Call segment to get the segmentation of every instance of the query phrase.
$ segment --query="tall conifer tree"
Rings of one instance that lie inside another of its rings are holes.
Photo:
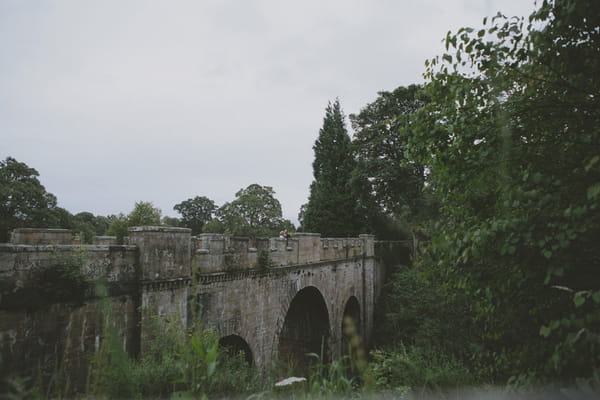
[[[343,113],[338,99],[333,103],[328,103],[322,127],[319,132],[319,136],[313,147],[315,154],[313,165],[314,180],[311,185],[309,199],[303,214],[303,230],[313,232],[318,232],[325,236],[348,236],[357,234],[358,221],[355,202],[352,195],[350,182],[354,163],[351,147],[351,140],[346,130]]]

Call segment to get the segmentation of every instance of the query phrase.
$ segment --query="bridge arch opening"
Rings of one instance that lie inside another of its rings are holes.
[[[247,342],[241,337],[237,335],[229,335],[220,338],[218,343],[219,347],[226,356],[230,359],[240,358],[246,362],[249,366],[253,366],[253,357],[252,352]]]
[[[362,333],[361,314],[359,301],[355,296],[351,296],[347,301],[344,310],[341,329],[342,335],[341,346],[342,344],[341,354],[344,356],[350,356],[354,361],[361,355],[365,355],[361,353],[363,345],[362,342]]]
[[[325,363],[329,361],[329,354],[328,343],[330,335],[330,329],[329,316],[324,298],[316,287],[310,286],[299,291],[293,299],[287,312],[282,330],[280,334],[278,350],[280,360],[286,363],[298,372],[306,372],[311,362],[318,361],[315,357],[307,355],[313,353],[319,356],[319,361]]]

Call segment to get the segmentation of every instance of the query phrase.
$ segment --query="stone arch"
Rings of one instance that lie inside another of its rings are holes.
[[[295,294],[286,313],[282,329],[279,335],[278,349],[279,359],[300,372],[305,372],[312,358],[306,354],[313,353],[317,354],[322,362],[329,362],[329,343],[331,334],[329,313],[324,297],[319,289],[313,286],[307,286]]]
[[[253,359],[252,351],[248,343],[240,336],[233,334],[229,334],[231,335],[224,336],[219,339],[219,347],[225,350],[226,354],[232,357],[237,357],[240,353],[248,364],[249,365],[253,365],[254,360]]]
[[[356,356],[356,351],[362,344],[362,340],[363,334],[362,329],[361,310],[359,300],[353,295],[348,298],[345,304],[341,322],[341,352],[342,356]]]

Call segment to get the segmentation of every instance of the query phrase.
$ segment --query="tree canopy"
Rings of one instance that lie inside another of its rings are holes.
[[[40,183],[38,171],[11,157],[0,162],[0,242],[6,242],[12,229],[20,227],[57,227],[58,222],[56,213],[57,207],[57,199],[53,194],[46,192],[45,187]]]
[[[292,229],[293,225],[290,221],[283,219],[281,204],[275,197],[275,193],[272,187],[268,186],[262,186],[258,184],[252,184],[247,187],[239,190],[235,195],[236,197],[233,201],[225,203],[216,212],[217,218],[206,225],[205,230],[209,231],[222,232],[234,235],[245,236],[276,236],[281,229]]]
[[[411,126],[410,116],[426,102],[421,92],[421,86],[411,85],[407,87],[399,87],[392,92],[382,91],[376,100],[362,108],[358,114],[351,114],[349,118],[355,132],[352,143],[357,162],[354,173],[365,179],[368,184],[367,190],[373,197],[378,207],[386,214],[399,215],[416,211],[421,205],[425,174],[423,165],[415,162],[407,157],[408,142]]]
[[[181,223],[184,226],[192,229],[192,234],[196,234],[201,233],[205,224],[212,219],[217,208],[215,202],[204,196],[197,196],[179,203],[172,207],[182,215]]]
[[[425,93],[432,100],[416,112],[413,132],[409,137],[410,158],[429,167],[429,188],[443,206],[439,218],[432,227],[433,239],[423,263],[436,266],[450,298],[462,298],[469,306],[469,315],[476,333],[479,365],[496,378],[512,377],[531,379],[558,377],[565,379],[588,375],[600,365],[598,334],[600,330],[600,249],[597,241],[600,236],[600,80],[600,3],[580,0],[545,1],[528,19],[508,18],[500,15],[485,21],[482,29],[464,28],[446,37],[446,53],[427,62]]]
[[[124,237],[128,235],[128,228],[136,226],[154,226],[161,225],[161,219],[162,211],[158,208],[154,206],[152,202],[143,201],[135,202],[134,209],[127,215],[122,214],[109,216],[110,224],[106,233],[107,235],[116,236],[119,243],[122,243]]]

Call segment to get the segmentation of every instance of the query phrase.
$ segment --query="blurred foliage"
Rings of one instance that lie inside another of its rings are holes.
[[[488,376],[503,382],[511,376],[525,381],[568,380],[589,376],[600,367],[600,249],[597,244],[600,233],[600,83],[597,72],[600,68],[600,3],[577,0],[544,1],[528,19],[507,18],[500,14],[484,22],[482,29],[463,28],[446,36],[446,53],[427,62],[425,93],[430,100],[413,115],[414,127],[408,141],[409,156],[428,167],[428,189],[442,205],[437,221],[430,227],[434,237],[421,263],[432,273],[448,304],[468,304],[466,317],[477,336],[474,342],[479,348],[472,363]]]

